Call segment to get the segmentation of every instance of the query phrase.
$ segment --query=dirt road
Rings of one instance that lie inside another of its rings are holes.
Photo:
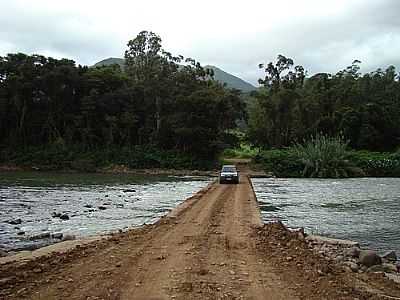
[[[371,299],[378,296],[358,290],[356,282],[369,283],[369,278],[355,280],[353,276],[337,269],[313,254],[304,241],[298,240],[280,227],[262,227],[257,203],[249,179],[243,175],[239,185],[222,185],[215,183],[202,190],[170,214],[155,224],[115,235],[109,239],[80,247],[66,254],[55,254],[22,264],[14,263],[3,265],[0,270],[0,299],[193,299]],[[378,290],[384,289],[393,296],[398,296],[396,287],[377,278]]]

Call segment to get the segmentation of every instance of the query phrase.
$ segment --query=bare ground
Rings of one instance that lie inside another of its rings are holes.
[[[55,253],[25,262],[6,263],[0,266],[0,299],[228,299],[400,299],[400,287],[378,274],[356,274],[346,271],[317,255],[303,239],[280,224],[262,225],[256,200],[248,176],[242,176],[240,185],[220,185],[215,183],[202,190],[170,214],[155,224],[115,235],[107,239],[80,246],[66,253]]]

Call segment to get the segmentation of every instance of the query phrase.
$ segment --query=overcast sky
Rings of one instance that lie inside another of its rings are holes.
[[[254,84],[262,74],[258,68],[258,63],[273,61],[279,53],[292,58],[296,64],[301,64],[312,74],[319,72],[335,72],[346,67],[355,59],[362,60],[361,71],[367,72],[394,64],[400,72],[400,0],[281,0],[277,1],[257,0],[238,1],[234,0],[148,0],[132,1],[72,0],[0,0],[0,55],[19,52],[74,59],[77,63],[89,65],[108,57],[122,57],[128,40],[132,39],[142,30],[152,31],[161,36],[164,48],[176,55],[180,54],[194,58],[202,63],[215,65]]]

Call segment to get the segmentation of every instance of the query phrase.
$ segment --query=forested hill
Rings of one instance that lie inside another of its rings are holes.
[[[256,87],[247,82],[242,79],[224,71],[214,66],[208,65],[204,67],[213,70],[214,74],[214,78],[215,80],[226,84],[228,88],[233,88],[238,89],[245,93],[247,93],[256,90]],[[122,69],[125,63],[124,59],[120,58],[108,58],[99,62],[94,65],[96,67],[105,66],[109,66],[115,64],[120,65]]]
[[[109,66],[116,64],[117,64],[122,68],[124,68],[125,62],[125,60],[121,58],[113,58],[111,57],[100,61],[95,64],[94,63],[94,67]]]

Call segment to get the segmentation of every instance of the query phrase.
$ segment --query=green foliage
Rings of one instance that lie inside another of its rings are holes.
[[[97,149],[89,152],[83,151],[83,147],[66,148],[62,149],[54,147],[31,147],[25,150],[10,152],[2,151],[0,157],[0,163],[12,163],[20,166],[37,167],[43,170],[74,170],[86,172],[92,172],[100,168],[107,167],[111,165],[124,165],[134,169],[156,168],[177,169],[208,169],[212,168],[217,164],[216,160],[204,159],[199,158],[190,154],[183,154],[174,150],[163,150],[151,145],[138,145],[131,148],[127,147],[121,148]]]
[[[282,177],[301,177],[302,173],[303,167],[302,163],[300,162],[296,152],[292,149],[288,148],[288,149],[273,150],[269,150],[263,151],[255,157],[254,162],[257,163],[262,164],[267,172],[272,172],[275,176]]]
[[[235,148],[229,148],[225,149],[222,155],[225,158],[242,158],[251,159],[256,157],[259,153],[260,149],[244,143],[241,143],[239,147]]]
[[[347,143],[340,137],[336,138],[332,138],[322,135],[318,135],[313,137],[308,141],[303,144],[296,144],[293,149],[304,167],[302,173],[302,177],[342,178],[351,176],[351,173],[354,168],[348,159]]]
[[[173,55],[162,48],[160,37],[151,32],[143,31],[135,38],[128,42],[128,48],[125,54],[125,64],[123,70],[118,64],[102,67],[90,68],[78,66],[72,61],[63,59],[59,60],[38,55],[12,54],[0,58],[0,143],[3,162],[7,158],[15,162],[50,165],[76,168],[80,166],[85,170],[109,163],[123,163],[133,167],[198,167],[212,163],[227,144],[233,144],[226,132],[236,127],[236,121],[244,118],[244,105],[239,91],[227,89],[211,79],[211,72],[192,59]],[[9,154],[18,149],[15,155]]]
[[[400,177],[400,155],[397,153],[392,154],[390,153],[386,153],[363,151],[351,151],[349,158],[353,161],[356,166],[364,170],[368,176],[379,177]]]
[[[332,141],[336,146],[309,145],[311,142],[301,146],[302,150],[297,149],[297,147],[293,147],[285,149],[261,151],[254,159],[255,162],[262,164],[265,170],[272,172],[279,177],[341,177],[363,177],[367,176],[372,177],[400,177],[400,157],[397,152],[396,154],[365,151],[356,151],[352,150],[343,152],[343,141],[338,145],[339,139],[327,139]],[[334,155],[333,153],[339,157],[343,157],[340,162],[337,157],[324,162],[322,160]],[[327,148],[326,154],[315,154],[320,152],[319,148]],[[317,160],[319,172],[316,172]],[[337,150],[328,149],[335,146]],[[307,160],[306,164],[304,161],[305,156]],[[305,173],[305,167],[308,167]],[[325,158],[317,158],[319,156]]]
[[[380,69],[363,75],[359,73],[360,61],[355,61],[348,67],[334,74],[320,73],[308,78],[305,77],[306,72],[302,66],[293,67],[294,61],[279,54],[277,62],[259,66],[265,70],[265,78],[260,80],[263,88],[252,94],[255,102],[249,110],[249,121],[248,132],[249,140],[252,144],[266,148],[278,148],[291,146],[298,142],[320,133],[330,136],[337,136],[342,134],[349,142],[350,147],[357,150],[379,151],[383,152],[393,151],[399,147],[400,133],[400,76],[395,72],[395,68],[391,66],[384,71]]]

